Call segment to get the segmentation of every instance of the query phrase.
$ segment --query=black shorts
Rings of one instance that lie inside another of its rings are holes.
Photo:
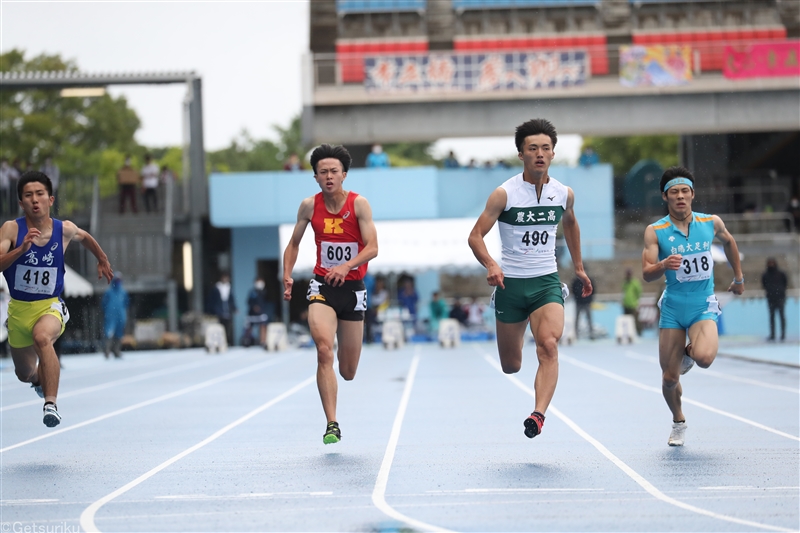
[[[338,319],[350,321],[363,321],[367,305],[366,289],[363,280],[346,280],[343,285],[336,287],[325,284],[324,277],[316,275],[310,280],[307,297],[310,303],[319,303],[327,305],[334,309]]]

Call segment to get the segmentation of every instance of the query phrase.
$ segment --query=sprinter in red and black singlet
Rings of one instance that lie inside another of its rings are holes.
[[[53,204],[52,184],[48,176],[41,172],[32,171],[24,173],[17,185],[17,193],[24,217],[3,223],[0,227],[0,270],[6,278],[11,296],[8,313],[9,343],[17,377],[21,382],[30,383],[39,396],[44,398],[43,423],[49,427],[55,427],[61,420],[56,404],[60,373],[60,365],[53,346],[63,331],[69,315],[63,301],[59,298],[63,289],[64,269],[64,253],[72,241],[79,242],[98,259],[98,278],[105,277],[110,283],[113,273],[108,258],[94,238],[69,221],[60,221],[50,217],[50,208]]]
[[[335,416],[338,386],[336,375],[333,369],[334,357],[333,348],[335,339],[338,339],[339,374],[347,381],[354,379],[361,353],[365,312],[367,307],[366,292],[363,280],[369,260],[377,256],[378,249],[376,232],[369,203],[364,197],[342,188],[351,163],[351,156],[344,147],[324,144],[313,150],[310,161],[321,192],[302,201],[298,213],[297,223],[284,253],[284,300],[291,300],[293,286],[292,271],[297,260],[301,240],[309,223],[314,230],[317,253],[314,277],[309,283],[307,297],[309,301],[308,320],[312,337],[316,345],[318,358],[317,383],[327,422],[323,443],[328,444],[339,442],[342,434]]]

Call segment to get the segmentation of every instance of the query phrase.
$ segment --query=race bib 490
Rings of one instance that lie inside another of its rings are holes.
[[[57,279],[57,267],[41,267],[26,265],[17,265],[15,276],[15,289],[19,291],[34,294],[54,295]]]

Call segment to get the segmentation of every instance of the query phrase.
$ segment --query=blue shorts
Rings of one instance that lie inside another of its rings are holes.
[[[659,323],[659,329],[678,329],[687,330],[694,324],[703,320],[712,320],[716,322],[721,312],[717,298],[714,294],[709,295],[701,293],[687,292],[671,292],[665,291],[657,303],[661,311]]]

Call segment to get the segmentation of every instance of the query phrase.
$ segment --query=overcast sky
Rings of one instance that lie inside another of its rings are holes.
[[[204,130],[206,149],[215,150],[226,146],[245,128],[256,138],[276,138],[272,125],[286,126],[301,109],[301,58],[308,48],[308,0],[273,0],[257,2],[178,2],[156,1],[50,2],[1,0],[0,5],[0,50],[23,49],[28,59],[41,53],[55,54],[76,61],[81,70],[88,72],[196,71],[203,79]],[[112,87],[112,95],[124,94],[143,122],[136,139],[146,146],[180,145],[182,137],[181,112],[185,89],[184,85]],[[513,138],[460,139],[444,139],[435,144],[434,152],[440,156],[452,149],[465,164],[471,157],[481,161],[514,155]],[[580,145],[580,136],[564,136],[559,139],[559,159],[574,160]]]

